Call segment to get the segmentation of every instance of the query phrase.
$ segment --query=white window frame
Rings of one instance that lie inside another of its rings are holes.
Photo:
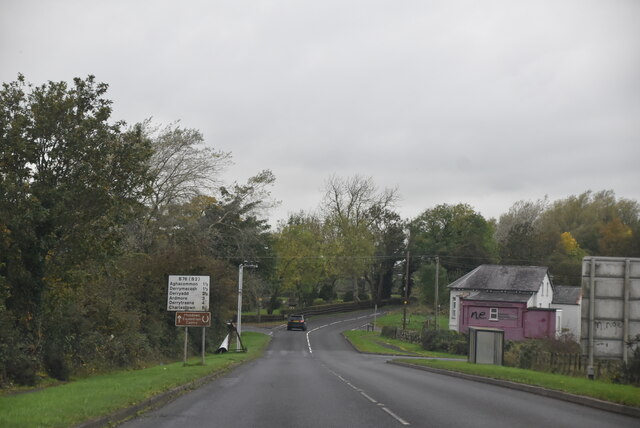
[[[499,309],[497,308],[490,308],[490,315],[489,320],[492,321],[498,321],[499,319],[499,315],[498,317],[499,311]]]

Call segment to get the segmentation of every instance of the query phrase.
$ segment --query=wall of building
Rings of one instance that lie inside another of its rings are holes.
[[[524,312],[523,327],[524,325],[524,338],[534,338],[555,337],[556,331],[556,318],[555,309],[547,309],[537,310],[531,309]]]
[[[528,307],[545,308],[550,308],[553,298],[553,288],[550,281],[548,275],[545,275],[543,282],[538,292],[534,294],[528,303]]]
[[[517,341],[532,338],[554,337],[556,332],[556,317],[555,310],[551,309],[542,310],[538,309],[528,309],[525,303],[491,302],[466,300],[462,299],[460,305],[458,332],[467,333],[469,327],[482,327],[502,329],[505,333],[505,340],[512,340]]]
[[[524,338],[523,321],[523,313],[526,309],[525,303],[519,303],[472,301],[461,300],[461,311],[459,319],[459,331],[465,333],[468,331],[468,327],[484,327],[502,329],[505,333],[505,340],[521,340]],[[497,310],[497,319],[492,312],[492,308]]]
[[[460,307],[460,295],[464,292],[457,290],[451,290],[450,295],[449,320],[449,330],[459,331]]]
[[[560,330],[560,334],[571,334],[576,342],[580,341],[581,327],[581,309],[580,305],[553,304],[551,307],[562,310],[562,319],[559,330]]]

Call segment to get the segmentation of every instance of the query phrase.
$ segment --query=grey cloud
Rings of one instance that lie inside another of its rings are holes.
[[[497,217],[519,199],[561,198],[587,190],[613,189],[621,197],[640,199],[640,125],[640,2],[633,0],[610,2],[574,0],[566,1],[405,1],[267,1],[249,5],[241,2],[73,1],[44,2],[27,0],[3,2],[0,18],[0,77],[7,82],[22,72],[34,84],[92,74],[109,83],[116,117],[133,123],[151,116],[164,123],[181,119],[183,126],[200,129],[210,145],[233,153],[236,163],[225,178],[240,181],[263,169],[272,168],[277,178],[274,195],[284,202],[273,217],[283,217],[288,212],[313,209],[320,200],[324,181],[332,174],[373,176],[379,187],[398,187],[402,197],[398,210],[407,218],[439,203],[467,202],[487,216]]]

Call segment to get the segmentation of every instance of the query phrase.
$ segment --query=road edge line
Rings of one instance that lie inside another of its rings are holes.
[[[633,407],[601,400],[594,398],[582,396],[536,386],[523,384],[499,379],[495,379],[476,375],[412,364],[393,360],[388,360],[386,363],[435,373],[500,386],[561,400],[566,401],[585,406],[633,417],[640,418],[640,408]]]

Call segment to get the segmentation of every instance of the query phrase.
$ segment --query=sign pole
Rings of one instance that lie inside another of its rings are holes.
[[[205,365],[205,333],[206,327],[202,327],[202,357],[201,361],[202,365]]]
[[[186,366],[187,362],[187,353],[188,335],[188,327],[185,327],[184,345],[184,349],[183,364],[184,365]]]

